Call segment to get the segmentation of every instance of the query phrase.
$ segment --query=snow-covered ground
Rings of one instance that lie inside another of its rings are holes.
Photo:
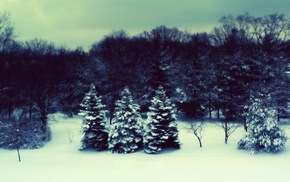
[[[286,149],[276,154],[264,154],[251,155],[246,151],[242,151],[235,148],[238,141],[244,134],[243,128],[240,128],[230,136],[228,145],[223,143],[223,130],[213,124],[208,124],[204,131],[203,143],[204,147],[200,148],[197,140],[194,135],[186,130],[184,122],[178,122],[179,130],[179,137],[182,145],[180,150],[164,150],[160,154],[150,155],[141,151],[131,154],[112,154],[108,152],[84,151],[79,151],[81,136],[80,130],[82,121],[80,117],[69,119],[65,119],[59,115],[55,115],[55,120],[50,122],[52,133],[52,141],[46,144],[43,148],[34,150],[20,150],[22,162],[18,162],[17,152],[14,150],[8,150],[0,149],[0,182],[94,182],[136,182],[212,182],[286,182],[290,181],[290,141],[286,143]],[[290,136],[290,127],[286,125],[282,125],[288,136]]]

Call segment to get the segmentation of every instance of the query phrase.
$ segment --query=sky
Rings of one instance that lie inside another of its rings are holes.
[[[131,36],[136,35],[145,31],[149,31],[161,25],[165,25],[169,28],[176,27],[181,30],[185,30],[192,33],[203,32],[209,32],[215,27],[219,25],[218,20],[225,15],[231,15],[236,16],[247,12],[251,15],[256,16],[263,16],[268,14],[279,13],[290,15],[290,0],[191,0],[0,0],[0,12],[6,11],[10,13],[11,20],[14,24],[17,40],[24,41],[38,38],[53,42],[57,45],[73,49],[80,47],[88,50],[92,44],[97,42],[114,31],[123,30]]]

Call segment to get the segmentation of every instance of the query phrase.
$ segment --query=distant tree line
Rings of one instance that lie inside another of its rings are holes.
[[[90,51],[84,51],[81,47],[73,50],[57,46],[53,43],[40,39],[29,40],[24,42],[16,41],[13,25],[8,12],[2,12],[0,16],[0,108],[1,120],[10,120],[13,112],[17,108],[22,108],[27,118],[40,121],[44,132],[47,128],[47,113],[61,111],[71,116],[78,111],[79,104],[92,83],[96,86],[96,90],[103,98],[111,119],[113,118],[115,103],[119,98],[120,93],[124,88],[128,87],[142,110],[147,112],[155,91],[161,84],[167,94],[176,105],[179,113],[195,118],[207,116],[212,118],[214,112],[219,117],[223,116],[225,121],[245,121],[243,114],[251,96],[256,92],[271,94],[270,104],[277,109],[278,117],[287,116],[287,106],[289,95],[289,77],[286,73],[289,69],[290,55],[290,18],[282,14],[274,14],[257,17],[246,14],[235,16],[225,16],[220,19],[220,26],[213,29],[211,33],[190,33],[174,28],[169,28],[162,25],[133,37],[129,36],[123,31],[113,32],[91,46]]]

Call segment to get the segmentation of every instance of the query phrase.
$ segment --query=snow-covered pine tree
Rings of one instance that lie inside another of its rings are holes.
[[[116,105],[113,118],[108,140],[109,146],[109,150],[113,153],[130,153],[134,152],[142,147],[143,133],[143,123],[139,112],[140,106],[134,102],[133,97],[131,93],[127,87],[121,92],[121,99],[116,101]]]
[[[83,100],[80,105],[82,109],[80,110],[79,115],[84,116],[83,125],[82,127],[84,136],[83,137],[81,143],[82,141],[82,145],[80,149],[80,150],[89,149],[87,148],[95,149],[98,151],[104,150],[108,148],[108,135],[107,126],[105,118],[105,105],[103,105],[101,100],[101,96],[97,96],[96,88],[95,88],[94,84],[91,84],[89,92],[85,94],[85,96]]]
[[[277,152],[283,148],[287,140],[287,138],[283,130],[279,128],[276,118],[277,118],[276,114],[276,110],[270,107],[271,98],[270,94],[266,95],[267,94],[258,94],[258,97],[252,98],[250,100],[250,105],[246,108],[247,110],[246,117],[246,121],[248,125],[248,132],[238,143],[238,149],[250,150],[252,154],[259,152]]]
[[[143,137],[144,149],[146,153],[153,154],[157,153],[164,148],[174,148],[179,149],[180,145],[178,137],[178,132],[177,125],[175,121],[176,120],[175,111],[175,107],[167,97],[165,92],[162,86],[159,86],[155,93],[155,97],[151,101],[151,105],[149,108],[147,128],[146,129]]]

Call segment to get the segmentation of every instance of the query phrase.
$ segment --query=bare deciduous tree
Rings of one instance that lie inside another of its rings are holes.
[[[4,51],[6,47],[13,38],[14,36],[14,29],[13,25],[11,21],[10,14],[7,12],[0,12],[0,49],[2,53]]]
[[[199,121],[191,121],[193,122],[189,122],[188,127],[186,129],[190,132],[194,134],[198,140],[200,148],[202,148],[203,144],[202,146],[203,131],[205,127],[205,122],[203,121],[197,122]]]
[[[217,126],[221,127],[224,131],[224,136],[225,134],[224,139],[226,145],[228,142],[228,140],[231,134],[233,134],[236,130],[237,129],[241,126],[241,124],[236,122],[230,122],[226,119],[221,119],[220,122],[221,120],[220,124],[218,123],[217,122]]]
[[[264,17],[257,17],[251,16],[247,13],[234,17],[232,15],[224,16],[219,21],[222,25],[219,27],[215,27],[212,33],[212,40],[213,44],[218,46],[223,44],[227,38],[231,35],[232,30],[236,29],[239,33],[241,38],[245,37],[249,40],[254,40],[258,43],[262,43],[265,37],[270,35],[277,40],[286,41],[290,36],[290,19],[287,15],[277,13],[263,16]]]

